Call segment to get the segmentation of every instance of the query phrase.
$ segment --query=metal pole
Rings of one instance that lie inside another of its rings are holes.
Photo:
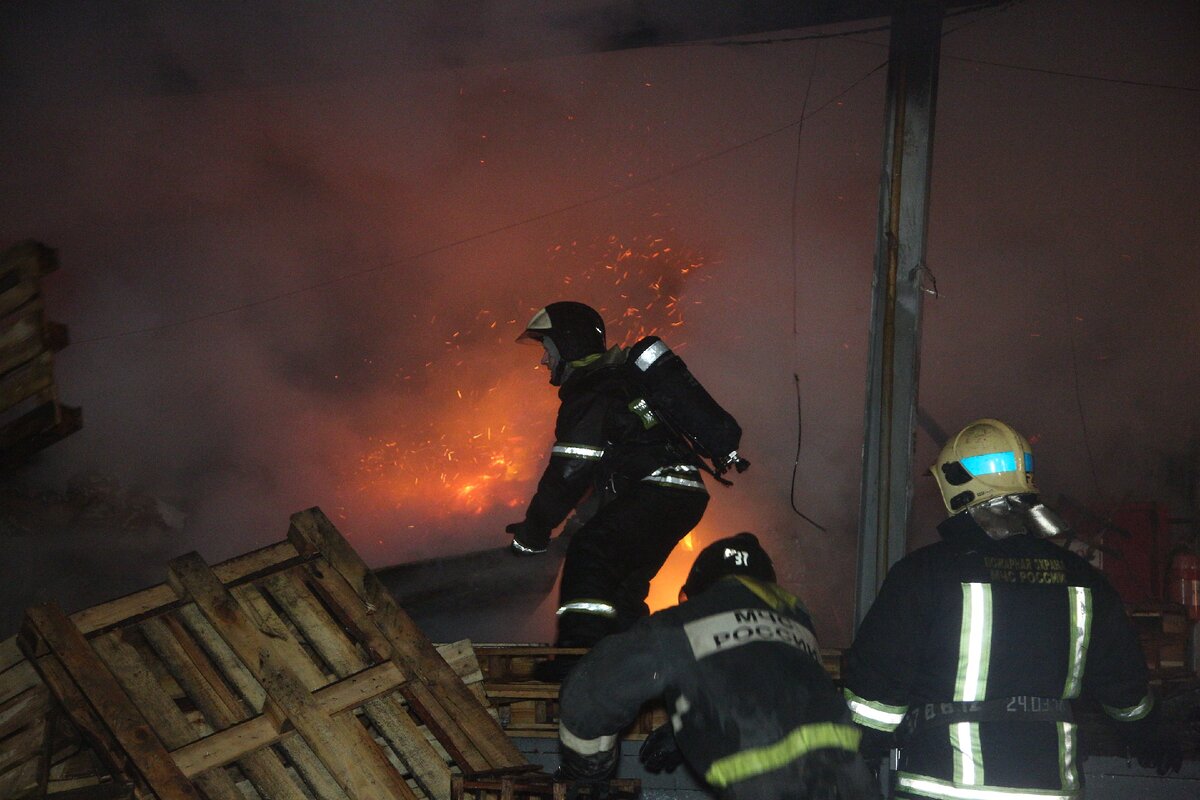
[[[907,0],[893,13],[889,53],[883,167],[881,178],[866,397],[856,605],[856,620],[860,622],[874,599],[888,568],[906,552],[906,536],[911,507],[921,315],[936,90],[943,8],[937,0]]]

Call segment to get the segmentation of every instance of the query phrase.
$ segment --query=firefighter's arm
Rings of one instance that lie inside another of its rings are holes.
[[[662,694],[669,680],[669,664],[659,656],[659,638],[663,633],[642,620],[628,631],[604,638],[571,670],[560,691],[560,752],[562,776],[568,779],[598,779],[610,777],[616,769],[620,731],[632,722],[645,702]]]
[[[915,676],[920,666],[919,659],[920,647],[927,634],[924,610],[930,601],[929,579],[923,576],[916,560],[904,559],[893,566],[860,627],[848,655],[847,669],[844,681],[844,694],[854,722],[871,732],[869,737],[872,741],[888,739],[899,728],[907,711]]]
[[[1091,590],[1093,616],[1083,678],[1083,692],[1101,703],[1107,715],[1118,723],[1136,723],[1149,717],[1154,705],[1154,699],[1148,688],[1148,672],[1135,630],[1125,611],[1119,596],[1107,581],[1102,578]]]
[[[539,481],[538,488],[527,509],[524,522],[509,527],[509,532],[515,534],[515,541],[533,550],[544,550],[553,531],[578,503],[591,485],[596,467],[605,452],[603,433],[603,402],[594,402],[578,419],[565,419],[561,409],[556,427],[556,440],[551,449],[549,462]]]
[[[1160,776],[1181,770],[1182,756],[1179,741],[1164,728],[1161,710],[1148,685],[1148,672],[1136,633],[1119,597],[1106,580],[1092,590],[1095,617],[1083,681],[1083,692],[1098,700],[1106,714],[1113,720],[1129,755],[1136,759],[1142,767],[1155,769]]]

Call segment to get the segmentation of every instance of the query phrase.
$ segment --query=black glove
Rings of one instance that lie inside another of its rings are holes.
[[[654,774],[665,772],[671,773],[683,763],[683,757],[677,745],[672,724],[669,722],[660,726],[649,734],[639,751],[639,759],[647,771]]]
[[[1164,776],[1170,773],[1178,773],[1182,766],[1182,751],[1179,742],[1160,735],[1156,735],[1136,744],[1130,746],[1129,751],[1130,757],[1135,758],[1140,766],[1147,769],[1154,769],[1159,776]]]
[[[513,541],[510,545],[510,553],[517,556],[530,556],[545,553],[548,547],[549,537],[548,532],[533,531],[526,521],[509,524],[505,527],[506,532],[513,535]]]

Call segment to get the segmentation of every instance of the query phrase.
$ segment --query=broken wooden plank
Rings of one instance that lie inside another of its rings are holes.
[[[166,748],[79,631],[56,604],[45,604],[28,609],[26,613],[25,632],[45,642],[75,685],[123,751],[149,788],[163,800],[199,800],[199,794],[170,758]]]
[[[368,609],[375,609],[371,619],[392,646],[392,655],[414,679],[410,683],[413,706],[431,728],[441,727],[456,748],[473,747],[485,757],[489,769],[524,766],[527,762],[484,707],[440,656],[411,619],[395,602],[374,575],[319,508],[315,508],[292,515],[288,536],[300,553],[307,555],[320,553],[361,599]],[[434,700],[446,714],[436,714],[428,700]],[[464,769],[480,769],[471,765],[463,765]]]
[[[181,597],[190,597],[245,664],[353,800],[368,800],[381,797],[396,797],[414,800],[416,796],[391,766],[366,729],[350,715],[326,716],[289,661],[287,652],[272,638],[255,627],[249,614],[198,555],[193,553],[171,561],[169,569],[171,583]]]

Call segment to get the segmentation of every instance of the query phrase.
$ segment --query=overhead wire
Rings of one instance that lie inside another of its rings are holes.
[[[798,324],[799,304],[799,283],[798,226],[800,167],[805,117],[820,53],[821,41],[815,45],[803,98],[797,131],[791,198],[790,231],[790,252],[793,279],[792,294],[793,372],[796,397],[797,429],[796,446],[789,495],[789,502],[794,513],[822,532],[827,532],[826,528],[801,511],[796,502],[796,488],[803,436],[803,414],[801,385],[799,373],[799,328]]]

